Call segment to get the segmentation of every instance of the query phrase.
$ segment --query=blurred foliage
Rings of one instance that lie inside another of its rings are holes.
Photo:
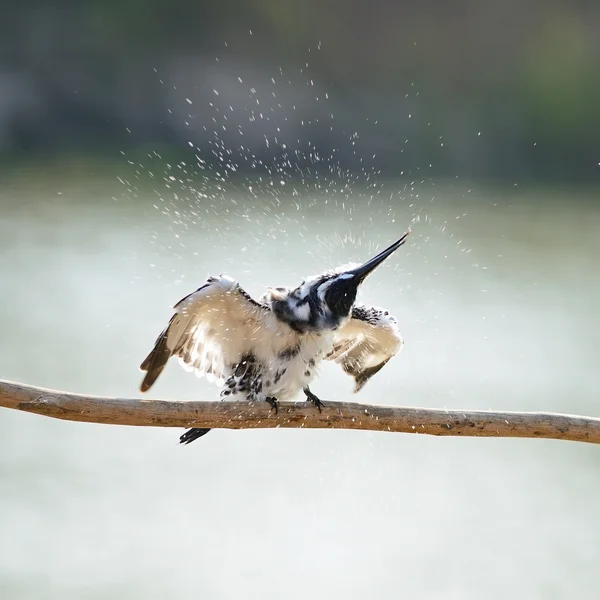
[[[600,6],[597,2],[557,0],[531,2],[476,0],[410,2],[395,0],[331,0],[325,3],[270,0],[208,2],[193,0],[83,0],[77,3],[4,0],[0,30],[0,151],[7,152],[108,151],[152,143],[186,147],[190,141],[201,151],[212,152],[225,109],[234,105],[238,128],[247,127],[244,137],[221,135],[221,144],[235,152],[243,144],[249,152],[260,153],[272,133],[259,127],[250,111],[275,97],[281,105],[270,121],[285,121],[288,130],[279,132],[276,143],[290,147],[311,136],[315,151],[325,156],[336,148],[336,160],[352,169],[366,156],[374,156],[373,164],[392,173],[499,178],[534,177],[595,178],[599,171],[600,147]],[[360,134],[359,145],[347,141],[354,131]],[[323,124],[312,129],[302,129],[307,122]],[[220,98],[216,100],[212,90],[219,87]],[[193,100],[193,114],[184,101]],[[247,89],[257,88],[255,99]],[[288,93],[285,105],[278,99]],[[335,126],[323,126],[328,118]]]

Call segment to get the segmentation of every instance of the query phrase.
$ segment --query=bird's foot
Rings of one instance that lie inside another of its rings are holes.
[[[266,396],[265,401],[270,404],[272,410],[274,410],[276,416],[278,413],[279,403],[277,399],[273,397],[267,397]]]
[[[307,402],[312,402],[319,411],[320,412],[322,412],[322,408],[326,405],[322,402],[308,387],[303,390],[307,398]]]

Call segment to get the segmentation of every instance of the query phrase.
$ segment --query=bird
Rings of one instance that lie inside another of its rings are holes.
[[[296,287],[270,287],[258,300],[251,297],[237,281],[226,275],[210,276],[198,289],[174,304],[174,314],[139,367],[145,373],[140,388],[142,392],[148,391],[162,372],[171,357],[176,357],[184,368],[221,386],[220,398],[268,402],[276,413],[279,401],[288,401],[303,391],[308,401],[321,411],[324,404],[311,390],[309,385],[314,378],[319,364],[323,360],[333,361],[355,380],[354,392],[358,392],[404,346],[396,320],[387,310],[356,303],[358,289],[368,275],[407,241],[410,229],[395,242],[362,265],[347,265],[306,278]],[[191,428],[180,436],[180,443],[188,444],[209,432],[210,428]]]

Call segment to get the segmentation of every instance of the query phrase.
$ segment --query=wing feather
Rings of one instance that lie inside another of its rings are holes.
[[[355,305],[352,310],[351,318],[341,328],[335,332],[333,348],[326,358],[341,365],[344,371],[355,379],[355,392],[359,391],[371,377],[377,373],[396,354],[400,351],[403,343],[396,321],[388,312],[378,308]]]
[[[233,280],[224,276],[209,278],[204,285],[178,302],[174,308],[175,312],[168,325],[158,337],[152,350],[141,364],[141,371],[147,371],[140,388],[144,393],[153,385],[171,356],[177,357],[184,368],[214,379],[223,379],[227,366],[238,363],[255,341],[258,334],[267,327],[266,318],[270,312],[268,307],[255,301]]]

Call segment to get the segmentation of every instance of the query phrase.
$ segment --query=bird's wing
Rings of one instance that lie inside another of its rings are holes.
[[[153,385],[171,356],[176,356],[184,368],[195,371],[199,375],[211,376],[216,379],[223,379],[228,368],[240,362],[258,342],[257,338],[268,334],[268,327],[265,321],[270,312],[268,307],[255,301],[233,280],[226,276],[211,277],[198,289],[178,302],[174,307],[175,312],[168,325],[156,340],[154,347],[139,367],[146,373],[140,388],[144,393]]]
[[[341,365],[345,372],[354,377],[356,385],[354,392],[358,392],[370,378],[374,375],[401,349],[403,342],[395,320],[388,312],[378,308],[355,305],[352,310],[351,317],[342,327],[335,332],[333,347],[325,359],[337,362]]]

